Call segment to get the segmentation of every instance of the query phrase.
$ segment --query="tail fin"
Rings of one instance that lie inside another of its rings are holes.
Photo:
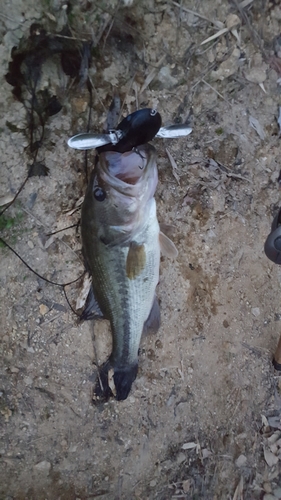
[[[118,401],[125,400],[128,396],[130,392],[132,384],[136,378],[138,370],[138,366],[139,365],[135,364],[122,369],[114,369],[114,380],[116,391],[116,398]]]
[[[133,383],[136,378],[138,369],[138,364],[130,365],[126,367],[122,368],[116,368],[114,369],[109,360],[99,369],[99,374],[94,390],[93,398],[94,402],[98,403],[107,402],[110,398],[115,396],[115,400],[121,401],[127,399],[131,389]],[[114,370],[113,379],[115,387],[112,387],[112,382],[113,381],[109,382],[110,376],[109,372],[110,368]]]

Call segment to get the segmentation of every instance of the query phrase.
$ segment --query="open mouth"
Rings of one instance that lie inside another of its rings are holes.
[[[107,166],[108,170],[110,174],[128,184],[132,185],[136,184],[142,175],[147,162],[147,158],[144,151],[139,152],[135,151],[131,151],[123,154],[115,152],[106,152]]]

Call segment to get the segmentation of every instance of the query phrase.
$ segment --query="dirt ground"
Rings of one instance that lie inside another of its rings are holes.
[[[264,256],[263,245],[280,202],[278,179],[280,167],[280,131],[278,120],[281,97],[281,10],[279,1],[184,0],[180,3],[162,0],[145,0],[141,2],[74,2],[71,9],[59,0],[3,0],[0,15],[1,91],[0,95],[1,205],[13,198],[25,179],[31,161],[26,108],[15,99],[5,77],[11,57],[11,48],[28,36],[31,23],[40,22],[49,33],[58,33],[68,23],[74,39],[93,40],[92,63],[89,73],[93,94],[91,131],[102,132],[112,97],[118,92],[123,104],[123,117],[141,107],[157,107],[165,125],[188,122],[194,130],[187,138],[153,141],[158,153],[159,181],[156,197],[160,222],[175,226],[172,237],[179,251],[177,261],[162,258],[158,290],[163,324],[158,334],[142,339],[138,376],[127,401],[92,405],[92,392],[96,374],[95,350],[100,364],[110,352],[110,331],[106,321],[92,322],[79,323],[66,302],[62,288],[49,284],[35,275],[7,248],[1,247],[0,291],[1,301],[0,498],[5,500],[168,499],[257,499],[272,500],[281,498],[281,378],[272,365],[272,356],[281,332],[281,270]],[[49,233],[78,223],[81,198],[85,190],[84,153],[68,149],[66,140],[76,133],[86,131],[89,113],[89,90],[63,73],[55,56],[44,65],[40,85],[58,95],[64,107],[48,120],[37,159],[49,167],[49,176],[31,177],[13,205],[6,212],[1,235],[29,265],[49,280],[64,284],[79,277],[83,271],[79,232],[73,227],[50,237]],[[65,288],[74,307],[81,281]],[[172,166],[165,151],[167,147],[177,166]],[[89,152],[89,165],[93,165],[94,151]]]

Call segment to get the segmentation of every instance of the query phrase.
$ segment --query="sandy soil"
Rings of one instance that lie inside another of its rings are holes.
[[[101,364],[110,352],[110,333],[107,322],[90,323],[80,324],[66,302],[62,288],[48,284],[33,274],[8,248],[1,248],[1,307],[0,497],[7,500],[150,499],[280,499],[281,413],[280,378],[271,365],[272,356],[280,334],[281,271],[264,256],[263,245],[280,201],[278,183],[281,133],[277,123],[280,101],[281,53],[281,9],[278,2],[254,0],[242,9],[225,0],[183,1],[181,9],[176,2],[147,0],[126,6],[119,2],[83,2],[68,13],[61,1],[4,1],[0,16],[1,91],[0,95],[1,203],[14,196],[25,179],[31,159],[25,108],[12,96],[12,88],[5,80],[12,47],[28,36],[30,24],[40,21],[50,33],[58,32],[68,21],[74,37],[93,40],[93,60],[89,75],[94,86],[91,130],[102,131],[112,96],[118,91],[123,103],[123,117],[141,107],[157,107],[165,125],[188,120],[194,129],[190,137],[173,140],[153,140],[158,152],[159,179],[157,203],[160,222],[174,225],[173,239],[180,253],[176,261],[162,258],[158,295],[161,301],[162,327],[156,336],[146,336],[141,344],[139,373],[128,400],[121,402],[111,401],[98,407],[92,404],[93,384],[96,376],[95,351]],[[38,273],[59,284],[75,280],[83,271],[79,233],[73,228],[49,237],[48,233],[75,224],[79,219],[79,201],[85,190],[84,153],[70,150],[66,143],[68,136],[87,130],[89,91],[63,74],[55,57],[45,64],[40,85],[60,96],[64,109],[48,120],[38,158],[50,169],[48,177],[31,177],[6,215],[2,236]],[[67,286],[67,295],[74,306],[80,283]],[[169,149],[177,165],[176,171],[170,164],[165,148]],[[94,151],[89,153],[89,165],[93,164]],[[201,43],[214,34],[219,35],[205,44]]]

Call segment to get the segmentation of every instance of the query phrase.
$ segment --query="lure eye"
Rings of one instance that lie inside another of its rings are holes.
[[[150,113],[150,116],[155,116],[157,114],[157,110],[156,109],[152,109]]]
[[[106,197],[106,193],[102,188],[98,187],[94,189],[94,196],[96,200],[102,202]]]

